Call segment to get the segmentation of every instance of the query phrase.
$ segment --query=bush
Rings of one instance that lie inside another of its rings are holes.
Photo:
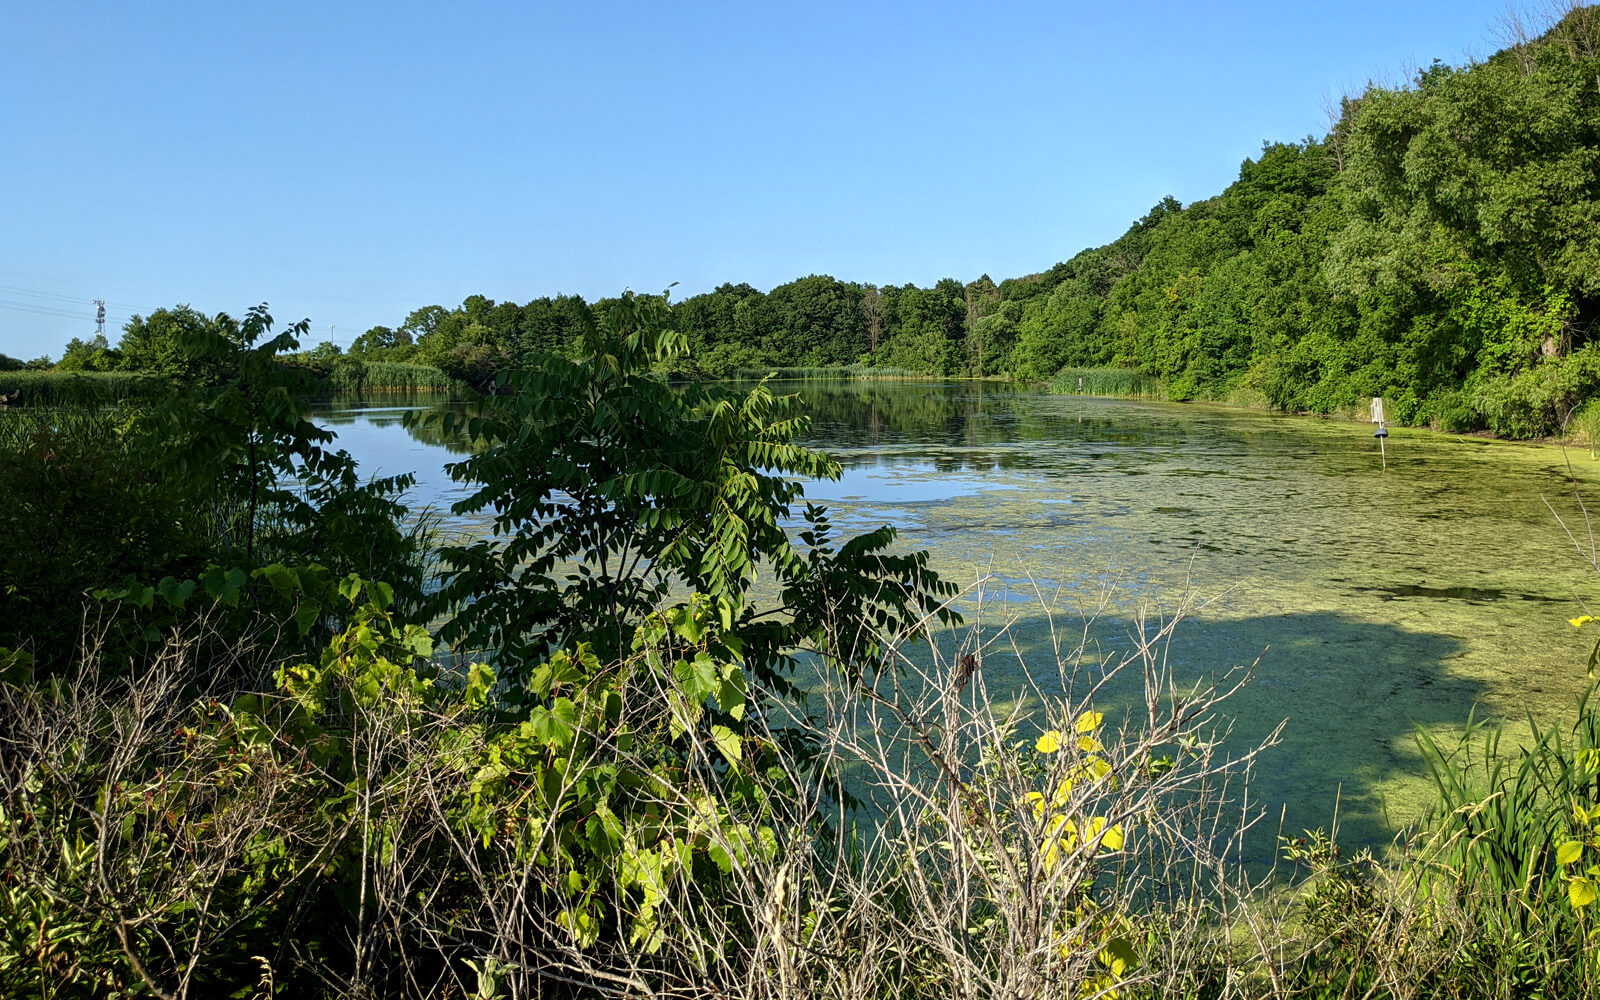
[[[238,585],[228,592],[228,639],[259,631],[284,635],[278,616],[288,614],[289,634],[316,641],[315,631],[334,625],[322,619],[324,581],[351,573],[384,578],[398,587],[408,607],[423,599],[423,557],[416,533],[400,525],[406,509],[395,500],[409,476],[362,483],[348,454],[324,447],[333,436],[306,420],[316,380],[280,360],[302,327],[272,336],[270,316],[257,308],[237,331],[196,328],[178,345],[185,361],[218,374],[216,382],[166,386],[154,407],[25,407],[0,411],[0,459],[11,474],[8,503],[0,504],[0,557],[10,572],[0,595],[0,646],[34,648],[42,669],[58,669],[72,653],[85,612],[108,613],[94,593],[114,589],[122,595],[117,652],[138,657],[144,631],[188,614],[183,603],[198,589],[220,592],[222,578],[253,579],[256,571],[280,563],[279,583],[301,571],[311,582],[280,601],[241,598]]]
[[[1488,429],[1502,436],[1521,438],[1550,436],[1562,433],[1569,414],[1583,402],[1600,392],[1600,345],[1587,345],[1565,357],[1550,359],[1514,375],[1485,378],[1470,387],[1474,406]]]
[[[926,554],[889,555],[895,532],[888,526],[833,547],[823,510],[807,506],[799,540],[810,548],[802,555],[783,525],[804,494],[803,478],[839,477],[838,463],[795,442],[808,426],[795,396],[775,396],[762,384],[744,391],[715,391],[698,382],[674,389],[657,374],[658,365],[684,353],[684,339],[662,328],[667,309],[660,298],[624,294],[588,333],[581,359],[548,356],[502,380],[503,394],[490,397],[472,414],[437,412],[421,417],[450,434],[464,430],[476,453],[446,467],[453,479],[472,484],[474,491],[451,509],[457,514],[492,514],[492,536],[443,549],[440,596],[453,616],[441,629],[441,637],[473,655],[489,655],[507,678],[525,679],[525,668],[557,650],[591,642],[603,662],[611,663],[630,648],[635,628],[673,593],[700,593],[725,605],[755,670],[773,670],[789,663],[790,650],[816,638],[823,620],[839,619],[835,634],[862,634],[933,607],[949,588],[926,568]],[[749,596],[760,573],[777,584],[781,604],[772,610],[755,609]]]
[[[1430,415],[1429,420],[1437,429],[1452,433],[1468,433],[1482,429],[1484,425],[1482,415],[1474,408],[1472,398],[1464,392],[1455,391],[1439,394],[1429,400],[1426,410]]]
[[[1600,458],[1600,398],[1588,402],[1573,413],[1565,431],[1570,435],[1574,435],[1583,443],[1587,445],[1591,453],[1591,457]]]

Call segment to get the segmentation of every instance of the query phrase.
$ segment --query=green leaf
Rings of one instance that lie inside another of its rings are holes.
[[[209,569],[203,579],[202,584],[207,594],[215,600],[229,607],[237,607],[242,590],[249,580],[248,575],[238,567],[223,568],[214,566]]]
[[[34,663],[33,655],[25,650],[0,647],[0,681],[19,684],[24,683],[31,676]]]
[[[537,739],[556,750],[564,749],[572,743],[575,733],[576,706],[570,699],[564,697],[556,699],[550,708],[536,707],[530,711],[528,720]]]
[[[581,948],[591,947],[598,941],[600,928],[599,923],[586,909],[565,909],[558,917],[558,923],[568,930],[574,942]]]
[[[1568,889],[1569,899],[1574,909],[1582,909],[1594,903],[1598,895],[1596,883],[1586,878],[1580,877],[1574,877],[1568,883]]]
[[[489,692],[493,689],[496,680],[493,670],[483,663],[473,663],[468,666],[466,687],[464,693],[464,702],[469,708],[478,709],[486,705]]]
[[[1584,844],[1578,841],[1569,841],[1560,845],[1557,850],[1556,856],[1558,864],[1566,865],[1577,862],[1583,854]]]
[[[737,720],[743,720],[746,702],[746,689],[743,671],[734,666],[722,681],[717,692],[716,697],[719,709]]]
[[[402,634],[402,646],[409,651],[416,657],[426,659],[432,656],[434,648],[434,642],[433,638],[424,627],[416,625],[407,625]]]
[[[358,574],[352,573],[338,581],[338,594],[352,605],[356,603],[362,588],[362,581]]]
[[[308,634],[313,624],[320,613],[321,609],[314,601],[306,600],[299,603],[294,614],[294,618],[299,635],[304,636]]]
[[[174,608],[182,608],[188,599],[194,592],[196,588],[196,582],[192,580],[187,580],[180,582],[170,576],[166,576],[156,586],[156,592]]]
[[[257,579],[265,581],[280,597],[291,598],[301,592],[300,578],[288,567],[280,563],[273,563],[255,570],[252,575]]]
[[[367,591],[369,600],[379,611],[386,611],[394,605],[394,590],[391,585],[383,582],[375,581],[367,583]]]
[[[725,726],[714,724],[711,728],[712,739],[722,756],[731,764],[739,764],[742,759],[741,736]]]

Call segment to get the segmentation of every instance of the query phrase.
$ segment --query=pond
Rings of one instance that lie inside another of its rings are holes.
[[[1129,648],[1138,609],[1170,610],[1188,592],[1205,602],[1179,628],[1170,651],[1186,676],[1197,678],[1256,663],[1254,680],[1227,704],[1241,748],[1287,720],[1282,739],[1257,768],[1251,793],[1289,833],[1331,824],[1336,804],[1345,843],[1381,842],[1420,811],[1429,793],[1415,732],[1458,733],[1468,716],[1549,720],[1569,714],[1585,682],[1584,663],[1594,636],[1566,622],[1600,603],[1600,577],[1583,561],[1557,515],[1588,544],[1572,476],[1592,498],[1598,470],[1588,453],[1395,428],[1387,441],[1386,470],[1369,425],[1216,407],[1063,396],[993,384],[869,381],[775,383],[806,398],[815,420],[807,443],[832,453],[845,467],[840,481],[808,484],[807,498],[828,505],[836,525],[854,532],[893,523],[907,547],[928,549],[935,569],[959,585],[984,581],[985,621],[1006,620],[1011,634],[984,659],[989,692],[1025,696],[1031,676],[1050,692],[1053,633],[1082,634],[1083,615],[1103,606],[1089,634],[1113,655]],[[371,475],[413,471],[420,477],[412,501],[446,507],[465,493],[441,471],[459,445],[409,433],[401,417],[428,403],[392,397],[337,403],[319,416]],[[483,531],[482,524],[447,518],[450,530]]]

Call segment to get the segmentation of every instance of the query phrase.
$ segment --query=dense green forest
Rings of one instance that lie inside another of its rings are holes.
[[[726,284],[675,303],[671,323],[689,339],[690,354],[672,365],[679,374],[722,375],[781,367],[870,367],[941,376],[1000,376],[1045,381],[1065,366],[1122,368],[1157,378],[1169,398],[1234,400],[1323,413],[1351,408],[1370,395],[1382,395],[1396,420],[1521,437],[1553,433],[1600,385],[1600,16],[1581,8],[1536,38],[1468,66],[1431,65],[1403,87],[1373,86],[1342,101],[1337,119],[1323,138],[1267,144],[1223,193],[1185,206],[1165,197],[1118,239],[1033,275],[895,287],[811,275],[763,292],[747,284]],[[539,298],[522,305],[472,296],[456,308],[420,307],[395,326],[369,329],[344,353],[329,342],[303,354],[305,362],[329,369],[354,361],[408,362],[443,369],[451,378],[481,384],[541,351],[575,351],[588,303],[576,295]],[[164,333],[171,325],[212,321],[181,308],[133,319],[118,346],[74,340],[59,368],[171,371]]]

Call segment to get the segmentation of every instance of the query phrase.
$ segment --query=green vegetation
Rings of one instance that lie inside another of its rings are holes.
[[[722,374],[727,378],[737,380],[757,380],[769,377],[780,380],[811,379],[841,379],[875,377],[906,378],[913,377],[917,374],[909,369],[859,364],[831,367],[789,367],[779,366],[767,368],[731,369]]]
[[[474,442],[451,475],[475,489],[456,509],[493,517],[492,536],[431,551],[395,499],[404,479],[366,483],[306,415],[319,378],[291,360],[304,324],[279,333],[259,308],[232,329],[200,324],[181,336],[179,362],[210,373],[155,401],[83,408],[29,406],[0,413],[0,444],[23,501],[0,508],[0,558],[11,567],[0,623],[0,993],[54,996],[690,995],[1238,997],[1600,995],[1592,925],[1600,848],[1600,713],[1586,701],[1575,729],[1547,728],[1526,754],[1471,733],[1458,750],[1423,742],[1439,788],[1434,816],[1388,858],[1345,857],[1315,832],[1284,846],[1304,874],[1284,883],[1236,861],[1258,813],[1240,809],[1237,785],[1273,748],[1228,749],[1227,698],[1247,676],[1196,686],[1175,675],[1177,614],[1134,624],[1135,648],[1104,663],[1088,644],[1024,666],[1061,692],[1023,720],[991,703],[984,669],[1011,646],[1006,624],[960,623],[924,554],[897,551],[892,527],[841,540],[823,509],[803,503],[799,478],[838,476],[837,463],[796,443],[807,427],[796,400],[757,386],[669,385],[663,375],[687,349],[663,297],[622,295],[584,326],[582,351],[533,358],[467,414],[441,412],[428,426]],[[1144,700],[1128,715],[1095,705],[1120,673],[1144,687]]]
[[[197,586],[224,601],[217,614],[234,619],[230,632],[278,643],[287,606],[302,649],[317,646],[338,623],[323,601],[335,578],[354,572],[420,590],[422,553],[400,525],[405,510],[394,499],[411,481],[406,476],[361,483],[349,454],[324,448],[333,435],[305,420],[318,379],[281,359],[305,326],[273,335],[270,317],[259,307],[231,329],[195,325],[178,343],[185,363],[208,373],[207,379],[150,402],[133,398],[117,408],[25,406],[0,412],[9,496],[0,509],[0,553],[9,567],[31,567],[10,577],[0,595],[0,646],[30,650],[40,670],[68,670],[84,625],[83,596],[93,591],[118,592],[130,605],[118,619],[119,640],[104,651],[121,663],[136,662],[141,648],[176,617]],[[299,576],[270,569],[287,561],[302,568]]]
[[[333,392],[356,395],[365,392],[460,392],[464,385],[451,378],[441,370],[432,366],[383,361],[355,362],[346,360],[334,366],[328,376],[328,385]]]
[[[1088,395],[1156,399],[1164,398],[1159,380],[1129,369],[1110,367],[1085,368],[1067,367],[1060,370],[1049,383],[1053,392],[1065,394],[1081,393]]]
[[[1241,787],[1270,757],[1276,734],[1243,751],[1228,742],[1227,699],[1249,681],[1247,670],[1201,682],[1176,674],[1175,630],[1190,609],[1132,622],[1124,652],[1053,646],[1032,715],[996,707],[983,666],[1019,646],[1007,622],[961,621],[925,553],[901,551],[892,526],[842,539],[801,480],[840,476],[839,464],[806,446],[800,402],[768,388],[667,379],[775,367],[1055,378],[1058,389],[1190,398],[1257,393],[1284,409],[1336,410],[1381,393],[1397,418],[1530,436],[1559,429],[1600,386],[1592,164],[1600,86],[1600,14],[1584,8],[1550,31],[1465,70],[1434,65],[1404,89],[1369,88],[1321,142],[1269,146],[1219,198],[1186,207],[1165,201],[1120,240],[1025,280],[880,289],[811,276],[770,292],[732,285],[670,306],[663,295],[431,307],[358,338],[351,366],[331,343],[297,354],[307,322],[276,332],[263,306],[236,320],[177,307],[131,321],[118,348],[74,340],[56,373],[34,376],[28,405],[0,410],[7,499],[0,510],[0,981],[4,996],[945,997],[1600,997],[1600,711],[1591,688],[1574,717],[1516,748],[1472,726],[1458,747],[1418,737],[1437,790],[1432,813],[1382,858],[1316,830],[1283,841],[1286,880],[1238,861],[1261,816]],[[472,444],[450,474],[473,490],[454,510],[491,519],[488,538],[434,548],[398,500],[410,477],[364,481],[309,408],[330,378],[352,388],[495,386],[472,412],[433,416],[431,430]],[[1144,696],[1120,715],[1101,702],[1121,674]],[[873,409],[871,385],[851,384],[852,406]]]
[[[75,372],[14,370],[0,372],[0,397],[17,394],[19,405],[65,406],[98,406],[158,397],[170,384],[165,378],[134,372]]]

